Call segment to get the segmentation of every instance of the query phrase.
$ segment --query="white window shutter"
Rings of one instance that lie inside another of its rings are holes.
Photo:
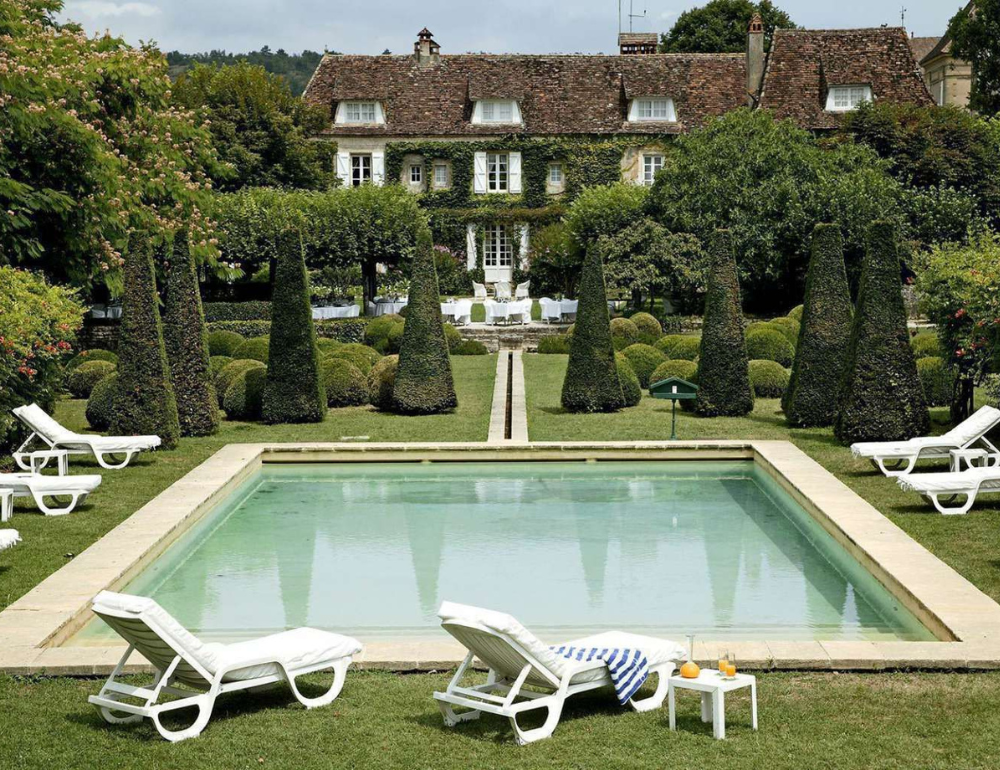
[[[509,192],[513,194],[520,194],[522,191],[521,176],[521,152],[511,152],[509,155]]]
[[[521,271],[528,269],[528,257],[530,245],[529,236],[529,225],[525,223],[520,225],[519,263]]]
[[[382,186],[384,183],[385,169],[384,152],[376,151],[372,151],[372,181],[375,186]]]
[[[471,223],[467,225],[467,270],[473,270],[476,268],[477,264],[476,225]]]
[[[336,175],[344,185],[349,185],[351,181],[351,170],[350,153],[346,152],[338,152],[336,159]]]
[[[474,193],[479,194],[485,194],[487,191],[487,156],[486,152],[476,152],[474,156]]]

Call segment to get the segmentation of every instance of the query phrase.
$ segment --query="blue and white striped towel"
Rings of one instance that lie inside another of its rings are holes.
[[[620,704],[624,706],[646,680],[649,674],[647,657],[639,649],[619,648],[590,648],[567,646],[553,647],[550,648],[558,655],[570,660],[581,661],[589,661],[598,660],[604,662],[608,669]]]

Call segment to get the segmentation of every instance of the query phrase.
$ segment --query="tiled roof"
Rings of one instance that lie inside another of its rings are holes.
[[[545,135],[635,133],[677,133],[702,124],[708,119],[746,104],[745,58],[743,54],[557,55],[509,55],[465,54],[440,56],[436,62],[419,64],[413,56],[325,55],[304,95],[309,102],[330,107],[347,99],[376,99],[382,102],[386,123],[379,126],[331,126],[330,133],[345,135],[429,136],[518,134]],[[472,100],[482,98],[517,98],[524,126],[504,127],[471,124]],[[673,98],[679,122],[630,124],[626,120],[629,98],[636,95],[661,95]]]
[[[870,85],[875,99],[902,103],[933,104],[916,64],[905,30],[901,28],[877,28],[856,30],[778,30],[775,34],[765,73],[760,106],[772,110],[779,118],[790,118],[806,129],[829,129],[837,127],[841,116],[825,111],[828,87],[839,85]]]
[[[941,39],[940,37],[909,37],[908,41],[916,62],[920,64],[923,59],[937,46]]]

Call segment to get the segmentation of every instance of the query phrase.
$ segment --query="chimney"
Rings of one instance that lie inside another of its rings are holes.
[[[418,33],[418,38],[414,46],[414,56],[420,64],[436,64],[439,59],[440,46],[433,40],[431,32],[426,27]]]
[[[751,108],[755,107],[759,98],[764,70],[764,28],[762,19],[759,13],[755,13],[750,22],[747,39],[747,54],[746,59],[747,81],[748,104]]]
[[[659,39],[657,33],[642,33],[624,32],[619,34],[618,39],[620,55],[643,55],[656,53]]]

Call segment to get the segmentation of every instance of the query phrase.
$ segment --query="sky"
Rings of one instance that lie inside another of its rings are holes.
[[[387,48],[394,53],[410,53],[418,31],[425,26],[431,30],[444,53],[485,52],[500,53],[594,53],[615,51],[618,26],[618,0],[470,0],[459,2],[440,0],[367,0],[351,2],[343,0],[66,0],[62,19],[72,19],[94,33],[107,30],[125,37],[129,42],[154,41],[163,49],[194,53],[218,48],[239,53],[267,46],[292,52],[334,50],[346,53],[379,54]],[[799,26],[816,29],[899,25],[901,8],[906,7],[906,27],[919,36],[940,36],[964,0],[838,0],[834,2],[810,0],[776,0]],[[704,4],[704,0],[633,0],[633,13],[646,15],[633,20],[634,31],[667,31],[682,11]],[[628,30],[629,0],[622,0],[622,28]]]

